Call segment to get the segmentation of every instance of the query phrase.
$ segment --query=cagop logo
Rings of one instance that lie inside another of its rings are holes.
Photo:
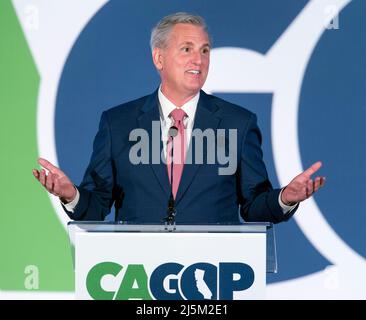
[[[98,300],[124,300],[135,299],[150,300],[154,299],[159,300],[201,300],[205,299],[210,300],[233,300],[235,292],[242,291],[249,289],[254,282],[254,271],[248,264],[235,262],[223,262],[218,264],[218,266],[208,263],[202,262],[196,263],[186,266],[173,262],[165,263],[159,265],[148,275],[143,264],[128,264],[126,267],[115,262],[102,262],[93,266],[88,273],[86,280],[87,291],[92,298]],[[118,289],[114,291],[109,291],[104,288],[102,284],[104,276],[112,276],[116,279],[120,272],[124,272],[121,282],[117,284]]]

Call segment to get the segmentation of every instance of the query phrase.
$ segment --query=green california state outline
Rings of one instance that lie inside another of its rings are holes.
[[[32,168],[35,167],[38,155],[36,126],[37,100],[40,78],[14,9],[10,0],[0,0],[0,144],[1,148],[0,165],[0,204],[0,290],[7,291],[27,291],[25,284],[26,275],[25,268],[30,265],[36,266],[39,271],[39,287],[37,291],[74,291],[74,278],[70,248],[67,235],[53,208],[46,192],[32,176]]]

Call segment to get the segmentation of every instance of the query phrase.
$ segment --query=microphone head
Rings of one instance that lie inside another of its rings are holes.
[[[173,138],[177,136],[178,134],[178,128],[174,126],[171,126],[169,129],[168,133],[169,137]]]

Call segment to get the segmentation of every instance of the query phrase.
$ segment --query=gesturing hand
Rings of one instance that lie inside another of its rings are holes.
[[[71,202],[75,198],[76,194],[76,190],[73,183],[71,181],[65,174],[65,173],[45,159],[39,158],[38,162],[41,166],[49,171],[48,176],[44,169],[40,170],[33,169],[32,172],[36,179],[52,194],[59,197],[65,203]]]
[[[302,173],[295,177],[284,189],[282,193],[281,200],[287,205],[293,205],[306,199],[310,197],[314,193],[321,187],[325,184],[325,177],[316,177],[314,180],[310,177],[323,165],[319,160],[309,168]]]

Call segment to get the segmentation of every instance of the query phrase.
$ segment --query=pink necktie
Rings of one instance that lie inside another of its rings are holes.
[[[178,128],[178,135],[173,138],[173,180],[172,190],[174,198],[176,198],[176,196],[181,178],[183,170],[185,157],[185,139],[183,119],[187,116],[185,112],[181,109],[176,108],[172,111],[169,116],[173,118],[174,123],[173,125]],[[171,182],[171,165],[172,157],[171,153],[172,149],[172,138],[169,137],[167,148],[167,159],[168,173],[170,184]]]

